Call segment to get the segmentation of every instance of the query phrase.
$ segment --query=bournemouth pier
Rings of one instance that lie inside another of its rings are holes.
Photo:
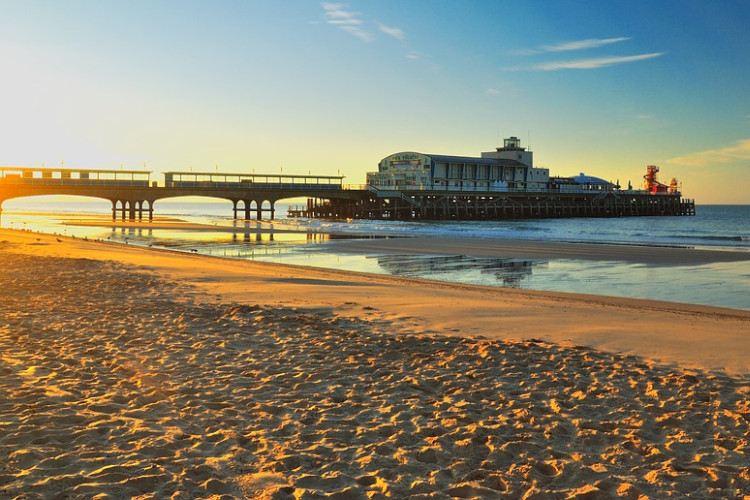
[[[549,169],[533,166],[533,153],[521,146],[518,137],[506,138],[503,146],[475,157],[400,152],[384,158],[378,165],[378,171],[368,173],[366,185],[345,185],[341,176],[223,173],[166,171],[162,182],[150,179],[152,172],[141,170],[111,170],[32,167],[0,167],[0,213],[4,201],[15,198],[50,195],[63,195],[91,197],[110,200],[113,220],[154,220],[154,203],[164,199],[189,196],[198,196],[229,200],[232,204],[232,216],[236,219],[275,219],[278,200],[307,198],[306,204],[289,208],[287,216],[310,218],[418,220],[476,220],[581,217],[678,216],[695,214],[695,201],[683,198],[675,178],[665,185],[657,180],[658,166],[647,166],[643,188],[623,187],[616,183],[586,174],[569,177],[550,176]]]

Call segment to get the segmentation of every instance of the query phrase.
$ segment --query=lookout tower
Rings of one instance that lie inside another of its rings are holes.
[[[503,150],[520,150],[522,151],[526,149],[520,146],[520,139],[514,136],[504,139],[504,146],[501,148],[497,148],[498,151]]]
[[[505,159],[509,159],[517,161],[529,167],[533,167],[533,153],[530,151],[526,151],[526,148],[521,146],[521,142],[519,138],[513,136],[504,139],[504,143],[502,147],[497,147],[495,152],[483,152],[481,156],[484,158]]]

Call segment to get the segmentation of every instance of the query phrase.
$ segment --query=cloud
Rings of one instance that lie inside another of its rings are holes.
[[[612,56],[549,62],[526,66],[513,66],[504,68],[505,71],[555,71],[569,69],[596,69],[621,64],[645,60],[662,56],[664,52],[626,56]],[[522,56],[529,56],[552,53],[593,49],[629,40],[629,37],[614,37],[602,39],[586,39],[559,43],[554,45],[547,45],[532,49],[523,49],[514,51],[511,55]]]
[[[596,69],[604,67],[650,59],[662,56],[664,52],[653,53],[630,56],[610,57],[564,61],[556,61],[539,64],[531,67],[530,70],[541,71],[553,71],[569,69]],[[508,68],[511,70],[517,70],[517,68]]]
[[[528,56],[551,52],[575,51],[596,48],[611,44],[630,40],[630,37],[615,37],[617,38],[597,39],[587,39],[560,43],[553,45],[547,45],[536,48],[528,49],[519,49],[508,52],[511,56]]]
[[[629,40],[629,37],[616,37],[618,38],[598,39],[588,39],[561,43],[556,45],[546,46],[542,46],[541,49],[546,52],[556,52],[581,50],[599,47],[610,44]]]
[[[348,5],[341,3],[323,3],[322,5],[325,12],[326,22],[337,27],[364,41],[369,42],[373,40],[373,36],[361,27],[363,23],[359,17],[359,13],[347,10]]]
[[[692,153],[666,160],[665,163],[678,166],[697,167],[704,167],[733,162],[750,160],[750,139],[743,139],[731,146]]]
[[[392,37],[402,41],[406,38],[405,37],[403,30],[399,28],[386,26],[379,22],[378,28],[384,33]]]

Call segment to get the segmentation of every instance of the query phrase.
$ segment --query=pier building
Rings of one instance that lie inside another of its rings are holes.
[[[411,151],[395,153],[381,160],[377,172],[368,172],[366,188],[368,195],[359,200],[309,199],[307,206],[290,210],[290,215],[302,217],[419,220],[511,219],[532,218],[644,216],[649,215],[695,215],[694,201],[682,199],[675,180],[668,186],[658,183],[655,177],[658,168],[650,166],[646,177],[647,189],[621,189],[619,183],[584,174],[567,177],[550,176],[549,169],[534,166],[532,152],[523,147],[517,136],[504,139],[503,146],[475,157],[420,153]]]
[[[491,152],[483,152],[480,157],[453,156],[440,154],[424,154],[413,152],[402,152],[391,155],[380,161],[377,172],[367,173],[367,184],[375,189],[388,190],[413,189],[464,190],[465,188],[483,190],[520,189],[537,190],[547,188],[550,178],[548,169],[533,167],[533,153],[520,145],[520,141],[516,136],[504,139],[504,145]]]

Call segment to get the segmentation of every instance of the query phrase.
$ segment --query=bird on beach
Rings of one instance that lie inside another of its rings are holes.
[[[56,238],[57,243],[58,242],[62,242],[63,241],[59,238]]]

